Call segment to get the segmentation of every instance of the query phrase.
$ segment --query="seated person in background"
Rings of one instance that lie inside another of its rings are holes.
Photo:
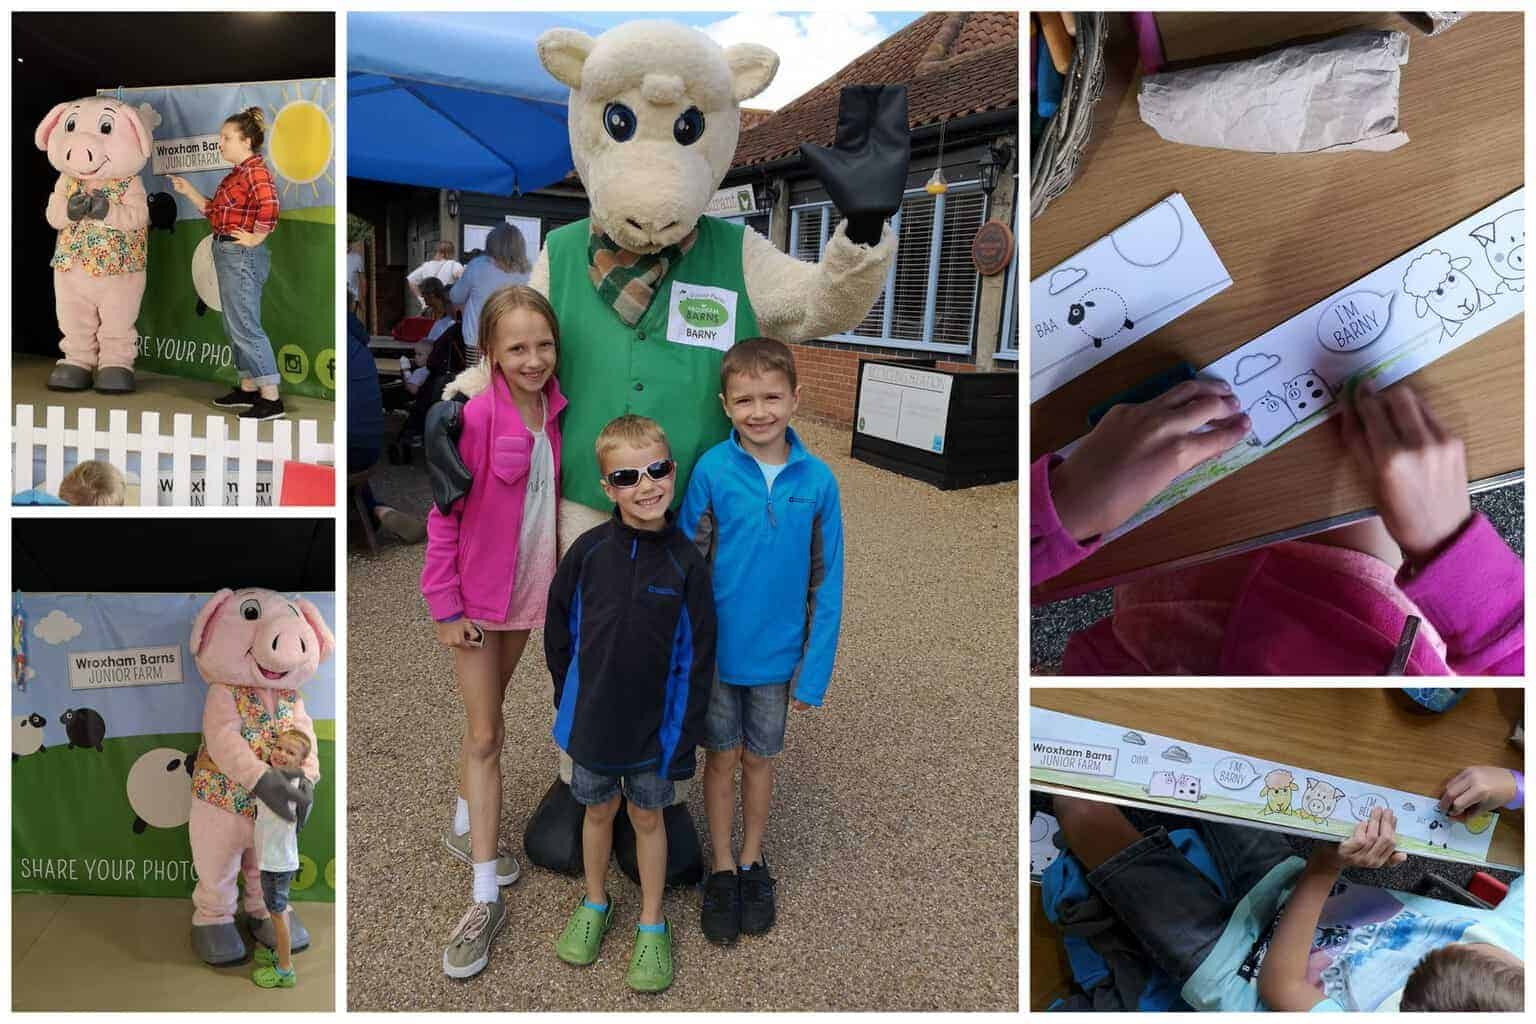
[[[89,460],[78,464],[60,483],[59,497],[69,504],[79,506],[123,506],[126,500],[126,481],[122,473],[107,461]]]
[[[435,278],[430,278],[422,283],[421,293],[435,322],[417,351],[414,369],[408,369],[402,356],[405,389],[414,399],[410,413],[400,436],[401,442],[422,434],[427,412],[441,397],[446,384],[467,367],[467,359],[461,324],[454,315],[447,288]]]

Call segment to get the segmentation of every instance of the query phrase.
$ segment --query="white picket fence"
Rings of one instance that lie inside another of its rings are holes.
[[[38,448],[44,452],[43,488],[56,495],[65,471],[65,452],[74,449],[77,463],[102,457],[130,478],[129,455],[138,455],[139,505],[160,505],[161,482],[168,477],[161,469],[161,456],[170,454],[170,505],[191,506],[195,474],[203,476],[205,504],[222,506],[227,480],[237,484],[239,506],[258,505],[258,472],[266,471],[271,477],[271,503],[275,505],[281,492],[284,461],[335,464],[335,446],[318,440],[317,420],[270,420],[270,440],[261,440],[262,424],[249,420],[233,420],[239,427],[232,438],[228,432],[229,419],[221,415],[208,415],[203,435],[194,436],[192,414],[173,414],[170,435],[160,434],[160,413],[142,412],[139,431],[131,432],[127,410],[109,410],[106,431],[98,430],[96,409],[78,408],[74,427],[67,427],[64,407],[46,406],[43,426],[37,426],[33,405],[17,405],[12,444],[15,494],[37,486],[35,467]],[[202,470],[194,470],[193,457],[203,458]],[[231,476],[225,460],[238,463]],[[297,425],[297,449],[293,443]]]

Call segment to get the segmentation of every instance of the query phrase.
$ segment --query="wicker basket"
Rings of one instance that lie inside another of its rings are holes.
[[[1039,217],[1050,203],[1069,188],[1076,175],[1091,135],[1093,110],[1103,95],[1105,82],[1107,39],[1111,24],[1110,16],[1098,13],[1078,13],[1076,17],[1073,58],[1064,79],[1060,104],[1042,132],[1032,159],[1031,174],[1031,219]]]

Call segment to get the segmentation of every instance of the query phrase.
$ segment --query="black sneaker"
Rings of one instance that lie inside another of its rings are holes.
[[[776,883],[770,874],[765,861],[760,861],[747,868],[741,869],[738,876],[741,896],[741,931],[747,934],[761,934],[770,929],[775,921],[776,912],[774,892]]]
[[[254,403],[247,409],[239,415],[239,419],[247,419],[263,421],[285,417],[285,408],[281,399],[269,400],[258,396]]]
[[[723,945],[733,945],[742,930],[742,901],[738,875],[729,871],[718,871],[709,875],[703,885],[701,928],[706,938],[713,942]]]
[[[248,391],[235,387],[229,393],[213,400],[212,404],[216,407],[223,409],[246,409],[253,405],[258,396],[258,392]]]

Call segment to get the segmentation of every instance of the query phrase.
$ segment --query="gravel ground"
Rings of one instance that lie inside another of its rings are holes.
[[[1030,639],[1031,673],[1037,675],[1058,675],[1066,646],[1072,634],[1086,629],[1113,612],[1112,589],[1106,588],[1033,608],[1030,620]],[[1524,520],[1523,511],[1524,485],[1503,487],[1471,497],[1473,509],[1486,515],[1515,553],[1523,558]]]
[[[505,892],[510,915],[484,974],[464,983],[441,974],[442,946],[468,904],[469,871],[442,850],[441,835],[451,813],[462,712],[447,653],[436,646],[416,587],[424,551],[388,540],[376,556],[353,543],[348,573],[348,1003],[351,1010],[1016,1010],[1018,1006],[1018,485],[1014,483],[947,493],[850,459],[847,429],[802,421],[795,426],[809,447],[829,463],[841,484],[847,546],[845,614],[838,663],[825,709],[792,716],[769,825],[767,853],[779,883],[779,922],[771,932],[720,951],[700,936],[697,890],[669,892],[665,908],[675,927],[675,985],[660,997],[635,996],[624,984],[640,893],[615,867],[609,873],[617,914],[600,961],[584,970],[557,961],[551,948],[580,894],[580,882],[524,865],[523,878]],[[503,834],[521,856],[521,830],[556,772],[556,752],[550,740],[550,685],[536,632],[506,697]],[[385,466],[373,479],[381,502],[424,514],[430,500],[422,469]],[[693,784],[689,804],[707,848],[700,785]]]

